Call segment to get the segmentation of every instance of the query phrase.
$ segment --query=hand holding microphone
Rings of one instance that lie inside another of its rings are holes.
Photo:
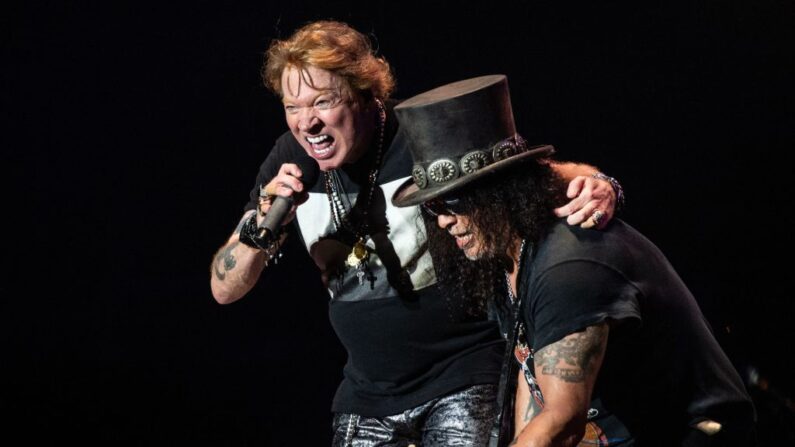
[[[290,213],[295,202],[294,192],[304,193],[316,183],[319,173],[319,168],[317,162],[306,154],[303,154],[291,163],[286,163],[282,165],[277,176],[267,185],[262,189],[275,192],[275,197],[272,201],[262,221],[258,224],[256,236],[267,241],[277,238],[283,221]]]

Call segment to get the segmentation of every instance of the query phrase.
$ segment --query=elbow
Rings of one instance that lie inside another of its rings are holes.
[[[231,296],[223,293],[219,293],[213,292],[213,296],[215,300],[218,304],[224,305],[229,304],[235,301]]]
[[[559,445],[569,447],[574,447],[578,446],[580,442],[583,438],[585,433],[584,427],[583,425],[582,429],[575,432],[571,432],[568,436],[564,437]]]
[[[211,289],[212,295],[215,300],[218,304],[224,305],[229,304],[236,301],[243,296],[231,289],[222,286],[213,281],[211,284]]]
[[[584,417],[578,417],[568,421],[560,435],[559,441],[554,444],[568,447],[574,447],[578,445],[585,435],[587,419]]]

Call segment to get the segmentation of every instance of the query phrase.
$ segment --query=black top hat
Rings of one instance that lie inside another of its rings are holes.
[[[489,75],[451,83],[414,96],[395,107],[395,113],[406,137],[413,160],[412,178],[400,186],[392,197],[393,205],[400,207],[415,205],[450,192],[492,173],[496,172],[521,160],[548,156],[555,152],[551,145],[528,147],[520,136],[516,133],[506,75]]]

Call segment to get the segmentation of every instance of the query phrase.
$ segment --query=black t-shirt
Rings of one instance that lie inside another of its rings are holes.
[[[343,264],[354,242],[350,233],[336,230],[322,176],[310,189],[309,198],[297,209],[295,232],[290,239],[302,241],[320,271],[329,293],[331,322],[348,355],[343,381],[336,393],[332,410],[370,416],[384,416],[398,413],[459,389],[473,385],[498,382],[504,343],[494,322],[483,316],[470,316],[458,306],[451,305],[438,288],[418,207],[399,208],[392,206],[390,198],[399,185],[410,177],[412,163],[392,110],[395,104],[391,101],[387,106],[387,121],[384,157],[369,211],[371,231],[366,244],[371,250],[368,267],[374,279],[361,285],[354,269]],[[261,167],[246,210],[256,208],[259,185],[267,183],[276,174],[283,163],[291,161],[304,150],[289,132],[281,136]],[[369,159],[336,170],[349,203],[357,205],[357,195],[371,168]]]
[[[558,222],[536,248],[526,253],[519,287],[529,347],[536,351],[574,332],[609,319],[615,322],[611,327],[605,358],[595,386],[589,422],[593,424],[602,445],[631,445],[680,445],[690,426],[706,418],[723,423],[725,431],[742,433],[753,425],[754,410],[740,377],[714,337],[693,296],[665,257],[654,244],[624,222],[616,219],[603,231],[586,230]]]

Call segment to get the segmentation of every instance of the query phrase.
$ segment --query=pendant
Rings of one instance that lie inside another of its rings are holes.
[[[359,284],[363,285],[367,267],[367,260],[369,257],[369,252],[364,242],[364,238],[360,238],[354,245],[351,252],[348,256],[346,262],[348,266],[357,270],[356,274]]]
[[[347,258],[346,263],[349,267],[355,268],[360,266],[369,256],[369,252],[361,237],[354,245],[350,253]]]

